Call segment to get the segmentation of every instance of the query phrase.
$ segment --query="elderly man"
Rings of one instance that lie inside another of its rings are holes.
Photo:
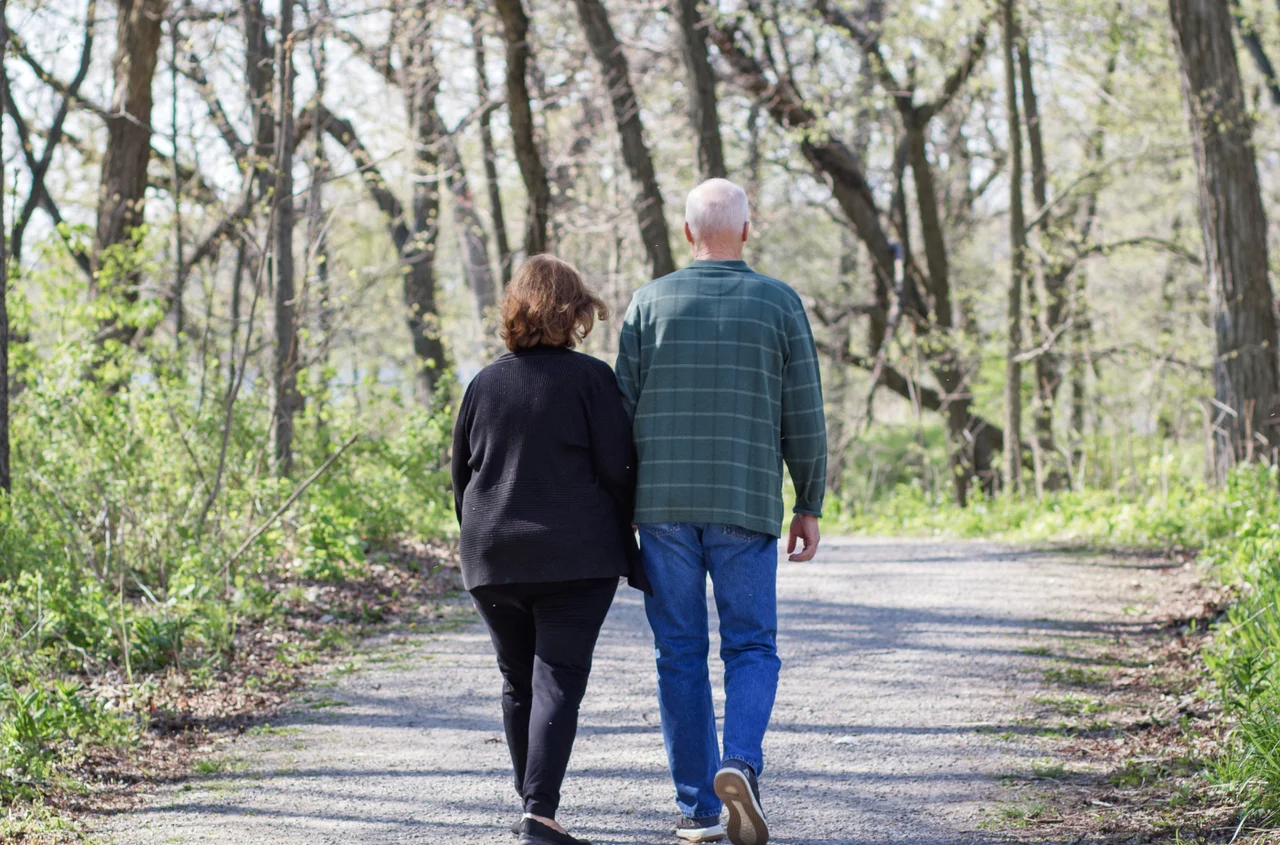
[[[660,710],[665,743],[681,815],[675,835],[688,842],[723,840],[722,809],[728,807],[727,837],[736,845],[763,845],[769,837],[756,779],[763,768],[762,744],[774,703],[780,666],[776,645],[777,540],[783,520],[782,473],[785,459],[797,494],[787,547],[793,561],[809,561],[817,551],[826,462],[825,421],[815,344],[801,300],[787,284],[753,271],[741,258],[750,230],[747,196],[740,187],[724,179],[710,179],[688,194],[684,232],[694,252],[690,266],[645,285],[632,299],[622,330],[616,373],[634,425],[639,462],[635,518],[640,530],[644,567],[655,591],[645,605],[655,639]],[[726,697],[721,755],[708,670],[709,637],[705,579],[710,574],[718,613]]]

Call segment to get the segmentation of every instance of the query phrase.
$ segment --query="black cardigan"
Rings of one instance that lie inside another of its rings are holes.
[[[482,370],[469,385],[459,411],[453,434],[452,473],[456,509],[461,528],[461,563],[465,588],[496,584],[553,582],[627,575],[633,585],[648,592],[631,524],[634,502],[636,463],[630,423],[612,369],[602,361],[567,349],[541,346],[504,355]]]

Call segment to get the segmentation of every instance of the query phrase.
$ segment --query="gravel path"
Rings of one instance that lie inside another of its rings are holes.
[[[950,541],[889,541],[828,538],[813,564],[782,563],[779,584],[783,675],[766,753],[765,802],[778,845],[953,845],[1003,841],[982,823],[999,817],[1000,775],[1027,770],[1035,753],[1021,737],[1031,730],[1025,699],[1040,689],[1044,646],[1069,647],[1065,640],[1116,636],[1141,624],[1130,608],[1163,588],[1163,572],[1136,562]],[[243,737],[227,746],[227,769],[166,787],[138,811],[106,820],[102,840],[123,845],[182,843],[321,845],[512,843],[504,829],[518,813],[501,732],[498,674],[484,629],[472,623],[449,633],[386,641],[351,672],[304,696],[282,730]],[[658,727],[652,647],[639,593],[623,587],[603,632],[560,815],[570,829],[606,845],[673,843],[674,802]]]

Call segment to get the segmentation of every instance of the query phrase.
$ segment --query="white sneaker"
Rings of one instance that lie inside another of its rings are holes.
[[[718,816],[696,818],[682,817],[676,828],[675,832],[678,839],[689,842],[699,843],[720,841],[725,838],[725,830]]]

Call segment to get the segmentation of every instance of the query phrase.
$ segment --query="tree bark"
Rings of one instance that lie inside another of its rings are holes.
[[[440,80],[432,60],[430,3],[418,0],[399,17],[397,29],[401,32],[401,63],[399,84],[414,135],[415,147],[412,163],[412,208],[407,242],[401,252],[404,277],[403,296],[408,313],[407,319],[416,359],[415,379],[419,402],[430,403],[447,363],[438,313],[434,270],[439,222],[439,157],[436,150],[441,124],[435,105]]]
[[[1087,419],[1087,376],[1091,363],[1089,359],[1092,342],[1092,330],[1091,317],[1087,296],[1087,278],[1082,271],[1077,276],[1074,283],[1075,293],[1072,304],[1073,318],[1068,366],[1069,370],[1070,396],[1069,442],[1071,457],[1071,466],[1075,476],[1073,489],[1083,489],[1085,478],[1082,463],[1085,458],[1085,430]]]
[[[156,70],[166,0],[118,0],[117,45],[113,60],[113,97],[106,120],[108,133],[99,190],[91,292],[96,295],[110,289],[121,294],[125,304],[138,300],[137,279],[139,268],[129,244],[144,218],[148,167],[151,155],[153,94],[152,84]],[[105,319],[98,340],[114,339],[128,345],[136,334],[138,328],[114,315]]]
[[[276,49],[277,87],[275,103],[277,113],[276,136],[274,215],[275,226],[272,264],[274,287],[274,358],[273,381],[275,396],[273,419],[274,448],[277,473],[284,478],[291,474],[293,461],[294,419],[302,403],[297,388],[297,374],[299,358],[293,248],[293,233],[295,221],[294,184],[292,172],[294,141],[293,90],[295,77],[293,62],[293,0],[283,0],[280,8]]]
[[[244,38],[246,84],[251,125],[251,138],[244,167],[252,174],[258,203],[263,203],[273,194],[275,183],[275,112],[273,106],[273,91],[275,75],[275,56],[267,38],[267,22],[261,0],[240,0],[240,15]],[[271,259],[255,252],[247,256],[248,273],[258,286],[263,281],[261,262]],[[246,210],[253,207],[253,184],[245,196],[249,201]],[[227,136],[229,146],[234,139]],[[252,325],[247,329],[252,333]]]
[[[482,109],[478,122],[487,192],[498,254],[501,284],[504,289],[511,279],[512,257],[506,227],[503,205],[497,171],[497,159],[491,131],[491,110],[485,104]],[[472,34],[474,58],[477,72],[478,92],[482,104],[488,103],[491,95],[486,70],[487,63],[484,46],[483,29],[479,13],[475,12]]]
[[[550,191],[547,173],[536,142],[527,76],[531,53],[529,41],[529,20],[520,0],[494,0],[502,21],[506,52],[506,79],[507,103],[515,151],[528,196],[524,249],[526,257],[548,251],[548,238]]]
[[[1277,359],[1277,328],[1268,273],[1267,230],[1258,179],[1250,116],[1243,96],[1228,7],[1224,0],[1170,0],[1169,7],[1180,64],[1185,107],[1187,112],[1199,186],[1200,215],[1205,244],[1205,264],[1216,342],[1214,370],[1215,398],[1221,410],[1215,432],[1215,468],[1220,478],[1233,463],[1260,457],[1271,459],[1280,439],[1280,363]]]
[[[7,495],[12,489],[10,461],[9,408],[9,367],[8,363],[9,325],[7,305],[8,253],[5,238],[4,203],[0,201],[0,489]],[[7,24],[7,0],[0,0],[0,67],[5,63],[9,34]],[[0,148],[3,141],[3,116],[7,109],[7,91],[0,87]],[[0,198],[5,195],[6,174],[4,160],[0,157]]]
[[[1023,200],[1023,171],[1021,121],[1018,103],[1015,39],[1016,35],[1016,15],[1013,0],[1003,0],[1003,59],[1005,70],[1006,106],[1009,142],[1010,180],[1010,273],[1006,319],[1007,331],[1007,347],[1004,398],[1005,405],[1003,479],[1005,493],[1020,494],[1022,470],[1020,435],[1021,425],[1021,366],[1019,358],[1022,343],[1021,320],[1021,302],[1025,271],[1026,233]]]
[[[174,281],[172,286],[170,307],[174,320],[174,339],[176,348],[180,348],[185,328],[185,312],[184,301],[188,267],[183,257],[182,190],[183,181],[178,153],[179,98],[178,87],[178,68],[181,39],[178,23],[175,19],[170,24],[171,59],[169,68],[171,88],[170,113],[172,154],[170,178],[173,204],[173,210],[171,247],[174,265]]]
[[[459,256],[465,278],[473,296],[478,316],[483,320],[489,315],[496,303],[496,291],[489,260],[487,235],[474,202],[462,159],[454,139],[446,134],[440,126],[445,182],[452,196],[451,206],[454,225],[459,240]]]
[[[275,118],[270,95],[274,84],[274,58],[267,40],[267,24],[261,0],[241,0],[241,18],[245,40],[245,68],[253,135],[251,148],[253,156],[250,165],[259,173],[259,198],[264,197],[273,185],[273,174],[269,164],[272,160],[275,134]]]
[[[630,79],[628,64],[608,18],[607,11],[599,0],[574,0],[580,21],[591,49],[601,68],[604,83],[611,102],[622,147],[623,157],[638,195],[636,208],[640,234],[648,259],[651,275],[655,278],[675,272],[675,265],[671,249],[662,196],[654,170],[652,158],[644,137],[639,104]]]
[[[1044,152],[1042,128],[1034,82],[1034,72],[1026,32],[1019,31],[1017,47],[1024,115],[1027,129],[1033,194],[1037,212],[1041,217],[1040,229],[1044,239],[1044,250],[1050,257],[1041,267],[1040,277],[1043,281],[1043,299],[1038,308],[1033,306],[1030,323],[1032,346],[1038,348],[1047,343],[1034,360],[1035,385],[1033,407],[1035,450],[1037,457],[1037,483],[1051,490],[1060,489],[1065,477],[1059,470],[1053,424],[1058,392],[1062,381],[1062,357],[1055,335],[1061,333],[1066,296],[1066,284],[1074,263],[1060,254],[1067,246],[1054,228],[1047,207],[1047,165]],[[1035,281],[1028,279],[1028,290],[1034,302]]]
[[[322,388],[312,399],[316,403],[314,417],[323,448],[328,451],[329,443],[327,382],[329,378],[330,353],[333,343],[333,306],[329,222],[326,218],[325,187],[332,175],[332,167],[327,154],[324,127],[317,127],[312,136],[312,156],[308,167],[309,181],[306,205],[306,250],[314,267],[316,314],[318,341],[315,358],[316,368],[316,384]],[[327,90],[327,42],[321,34],[312,44],[311,55],[315,89],[313,102],[322,102]]]
[[[698,171],[701,179],[723,178],[727,175],[720,132],[714,74],[710,66],[706,36],[706,21],[699,7],[699,0],[675,0],[681,40],[681,50],[686,72],[687,95],[690,123],[697,138]]]

